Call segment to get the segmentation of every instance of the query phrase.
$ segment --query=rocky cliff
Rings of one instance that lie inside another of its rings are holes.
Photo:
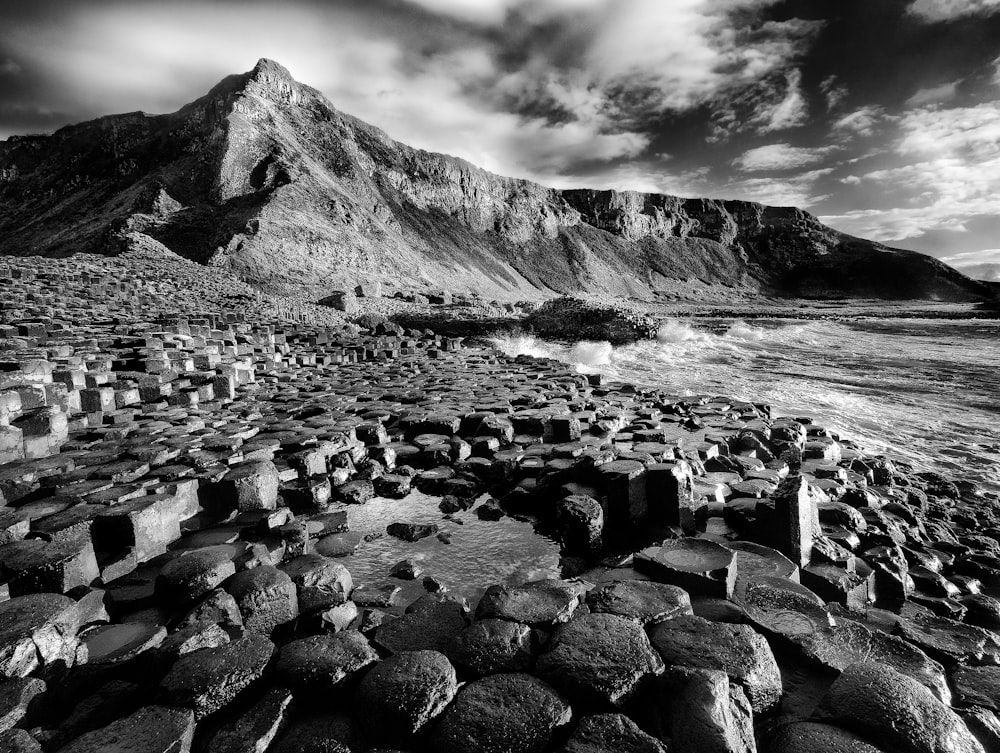
[[[205,96],[169,115],[124,114],[64,128],[50,136],[14,137],[0,144],[0,254],[62,255],[80,251],[114,253],[138,233],[148,235],[182,256],[232,271],[251,283],[278,288],[311,288],[317,293],[367,280],[380,280],[399,287],[473,290],[495,297],[537,297],[540,293],[584,291],[646,297],[684,283],[723,285],[751,292],[792,295],[973,299],[989,295],[986,287],[931,258],[843,235],[800,209],[639,193],[583,190],[561,191],[489,173],[459,159],[413,149],[394,141],[379,130],[337,110],[317,91],[297,82],[278,64],[262,59],[250,73],[226,78]]]

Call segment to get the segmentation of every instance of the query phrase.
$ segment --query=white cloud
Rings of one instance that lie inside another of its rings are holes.
[[[749,178],[729,183],[706,193],[723,198],[733,197],[747,199],[768,205],[807,208],[818,203],[829,196],[816,194],[816,186],[818,181],[832,172],[832,168],[821,168],[781,178]]]
[[[957,95],[957,87],[959,82],[949,82],[936,87],[926,88],[921,88],[905,102],[905,107],[912,108],[935,104],[944,103],[953,100]]]
[[[758,129],[758,133],[767,133],[794,128],[805,124],[808,119],[808,104],[801,87],[802,74],[800,70],[794,69],[786,74],[786,88],[784,97],[771,108],[761,113],[759,118],[762,122]]]
[[[826,102],[827,110],[832,111],[838,108],[841,103],[845,100],[849,93],[847,87],[839,83],[836,75],[830,75],[823,79],[820,84],[820,89],[824,95]]]
[[[908,7],[908,12],[919,17],[923,20],[930,22],[948,21],[965,16],[986,15],[1000,11],[1000,0],[916,0]]]
[[[787,143],[780,143],[762,146],[746,151],[731,163],[737,168],[745,172],[776,171],[798,169],[818,164],[834,151],[836,147],[825,147],[811,148],[795,147]]]
[[[880,124],[886,120],[886,115],[883,109],[878,106],[868,105],[846,114],[833,122],[832,127],[833,132],[840,136],[848,136],[852,135],[866,137],[872,136]]]
[[[899,205],[886,209],[858,210],[822,219],[827,223],[852,233],[884,242],[898,241],[919,237],[931,230],[967,231],[967,222],[978,215],[997,215],[1000,195],[1000,102],[987,102],[974,107],[942,109],[938,108],[922,108],[902,115],[899,120],[900,134],[894,147],[895,155],[902,164],[849,178],[852,183],[867,185],[881,192],[902,190],[907,196]]]
[[[962,252],[943,257],[940,257],[942,261],[955,265],[983,264],[988,263],[995,263],[1000,264],[1000,249],[983,249],[981,250]]]

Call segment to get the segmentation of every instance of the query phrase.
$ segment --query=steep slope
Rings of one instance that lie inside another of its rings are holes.
[[[580,290],[647,297],[677,279],[732,286],[750,292],[827,296],[924,297],[972,299],[984,296],[987,288],[929,257],[893,249],[838,233],[801,210],[740,202],[592,190],[557,191],[526,181],[496,176],[456,158],[413,149],[389,139],[382,131],[335,110],[320,93],[293,80],[283,67],[263,59],[250,73],[226,78],[204,97],[169,115],[125,114],[65,128],[50,136],[13,138],[0,143],[0,254],[62,255],[82,250],[114,253],[135,232],[147,234],[184,257],[225,268],[254,284],[319,293],[374,278],[402,287],[474,290],[496,297],[520,297]]]

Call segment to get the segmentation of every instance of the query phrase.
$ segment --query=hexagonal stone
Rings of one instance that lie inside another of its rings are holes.
[[[911,618],[899,617],[894,633],[917,646],[933,658],[948,666],[959,662],[968,663],[1000,663],[1000,636],[988,630],[934,615],[918,615]]]
[[[350,596],[353,588],[353,580],[346,567],[333,559],[319,554],[304,554],[281,565],[280,569],[288,574],[297,587],[299,609],[302,614],[309,614],[346,602]]]
[[[621,714],[612,713],[588,716],[581,719],[574,732],[560,753],[641,753],[667,753],[667,747],[657,739],[644,732],[629,718]]]
[[[262,676],[275,651],[274,645],[267,638],[257,635],[249,635],[239,640],[222,646],[200,649],[184,655],[176,662],[161,683],[165,699],[173,705],[184,706],[194,709],[196,717],[200,719],[223,708],[233,701],[239,694]]]
[[[506,672],[520,672],[529,669],[534,662],[534,638],[531,630],[527,625],[493,618],[487,618],[476,622],[454,637],[446,648],[445,653],[455,665],[477,676]]]
[[[77,645],[76,635],[79,628],[80,615],[76,602],[65,596],[54,594],[32,594],[13,598],[0,603],[0,677],[25,677],[42,667],[60,663],[71,665],[75,656]]]
[[[993,711],[1000,711],[1000,667],[994,666],[971,667],[967,666],[958,666],[952,673],[951,678],[959,700],[963,705],[984,707]]]
[[[466,626],[465,610],[460,604],[451,600],[422,597],[409,607],[406,614],[382,623],[375,633],[374,641],[385,650],[394,653],[423,650],[431,650],[445,652],[453,640]]]
[[[286,573],[272,566],[262,565],[236,574],[229,579],[225,588],[235,599],[242,615],[245,630],[267,636],[277,627],[293,620],[298,616],[298,606],[296,586]]]
[[[99,729],[85,734],[60,749],[60,753],[189,753],[195,729],[195,718],[190,710],[158,706],[147,706],[126,717]]]
[[[492,585],[485,591],[476,609],[476,618],[481,619],[493,617],[524,623],[534,627],[544,627],[568,621],[582,601],[588,587],[580,582],[561,580],[543,580],[526,583],[520,586]]]
[[[569,622],[558,627],[551,638],[548,652],[541,655],[536,663],[536,673],[572,698],[576,698],[619,706],[629,700],[646,683],[664,670],[663,660],[653,649],[643,628],[637,621],[612,614],[594,613],[576,616]]]
[[[0,576],[8,582],[10,594],[15,596],[36,593],[64,593],[78,586],[88,586],[100,576],[93,546],[89,535],[83,534],[48,542],[38,539],[27,539],[0,546]]]
[[[783,691],[780,671],[772,650],[766,640],[749,626],[713,622],[694,616],[680,616],[656,626],[651,635],[652,644],[667,665],[725,671],[731,681],[740,685],[750,701],[755,714],[771,708],[779,702]]]
[[[846,669],[830,688],[821,703],[818,712],[821,718],[853,731],[888,748],[925,753],[983,753],[982,747],[959,716],[941,702],[923,685],[883,664],[865,662],[852,665]]]
[[[266,750],[278,734],[282,727],[292,700],[292,694],[284,688],[272,688],[246,712],[220,729],[212,739],[208,749],[215,753],[247,753]]]
[[[621,580],[595,587],[587,594],[586,601],[591,611],[615,614],[635,619],[645,625],[655,624],[682,615],[693,614],[690,599],[686,591],[678,587],[653,581],[629,580]]]
[[[357,712],[362,725],[372,740],[378,743],[393,745],[405,745],[442,712],[453,699],[457,691],[457,681],[454,668],[443,654],[435,651],[422,650],[395,654],[376,665],[363,678],[357,694]]]
[[[755,745],[752,709],[740,686],[731,684],[725,671],[683,668],[675,668],[668,671],[667,677],[670,687],[671,747],[679,751],[734,753],[755,753]]]
[[[636,570],[658,581],[678,586],[693,595],[723,598],[732,598],[737,574],[736,555],[732,550],[715,542],[703,539],[682,538],[665,542],[660,546],[647,548],[634,555],[634,566]]]
[[[231,468],[219,484],[219,488],[226,502],[242,512],[258,510],[274,510],[277,505],[279,482],[279,476],[276,466],[269,460],[259,460],[244,463]]]
[[[362,634],[351,629],[332,635],[310,636],[293,641],[282,647],[275,669],[278,679],[285,685],[297,691],[314,692],[327,692],[343,686],[347,681],[378,661],[379,656]]]
[[[188,551],[172,559],[162,568],[156,581],[156,591],[168,600],[184,603],[196,600],[207,594],[235,573],[234,554],[232,547],[227,545],[218,545]]]
[[[466,685],[443,716],[432,737],[433,750],[443,753],[538,753],[547,749],[553,738],[571,719],[572,711],[568,703],[554,690],[543,682],[529,675],[513,673],[492,675]]]

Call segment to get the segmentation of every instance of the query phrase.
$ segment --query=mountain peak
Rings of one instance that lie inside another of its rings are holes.
[[[294,81],[289,71],[279,63],[269,58],[260,58],[255,65],[248,77],[253,80],[282,79],[289,81]]]
[[[273,60],[266,58],[261,58],[247,75],[247,87],[253,90],[257,93],[278,101],[293,102],[298,99],[299,91],[299,85],[285,67]]]

